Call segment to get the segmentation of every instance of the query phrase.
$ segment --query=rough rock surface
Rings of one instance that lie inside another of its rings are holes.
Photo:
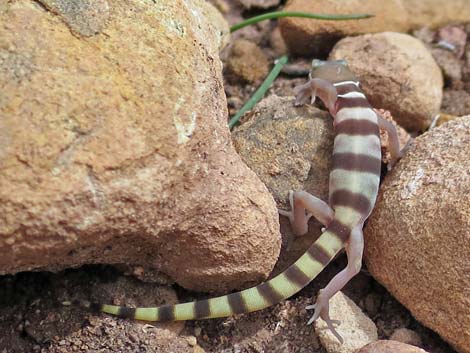
[[[428,0],[424,1],[420,0],[401,0],[402,3],[408,15],[407,20],[411,29],[422,27],[437,27],[448,23],[467,22],[470,17],[470,3],[466,0],[451,0],[444,2],[437,0]]]
[[[443,93],[442,110],[444,112],[456,116],[460,116],[465,114],[470,113],[470,93],[464,90],[448,90]]]
[[[329,51],[336,41],[343,37],[356,34],[389,31],[407,31],[408,27],[404,19],[406,15],[405,10],[400,0],[384,1],[340,0],[313,1],[307,0],[292,0],[286,6],[284,11],[297,11],[328,14],[347,14],[362,13],[375,14],[375,17],[368,19],[341,21],[314,20],[302,18],[280,18],[280,26],[282,34],[291,52],[304,55],[312,55],[325,54]]]
[[[427,353],[426,351],[420,348],[414,346],[399,342],[391,340],[381,340],[371,343],[357,351],[356,353]]]
[[[255,9],[266,9],[272,7],[278,6],[280,4],[280,0],[238,0],[243,7],[249,10],[254,8]]]
[[[39,0],[47,9],[56,14],[67,24],[72,31],[81,36],[92,36],[100,32],[105,28],[109,15],[109,5],[107,0],[81,0],[72,2],[67,0]]]
[[[234,129],[232,136],[236,149],[244,161],[261,179],[272,193],[276,201],[287,207],[287,195],[289,190],[308,190],[322,198],[326,198],[328,194],[328,178],[330,167],[329,160],[332,152],[333,140],[333,134],[332,119],[328,112],[319,109],[311,105],[305,105],[301,107],[294,107],[294,97],[280,97],[272,95],[259,102],[252,112],[247,115],[243,124]]]
[[[375,16],[369,19],[345,21],[324,21],[299,18],[284,18],[280,20],[281,31],[291,51],[297,54],[307,55],[327,53],[337,39],[347,36],[368,33],[385,32],[383,31],[406,32],[412,29],[427,26],[433,27],[450,22],[468,21],[470,17],[470,2],[466,0],[451,0],[444,3],[438,0],[423,1],[419,0],[393,0],[389,1],[373,0],[326,0],[322,1],[300,0],[290,0],[285,7],[285,11],[299,11],[326,14],[354,14],[361,13],[374,14]]]
[[[99,34],[83,39],[64,17],[56,15],[34,1],[14,1],[0,6],[0,181],[0,274],[39,269],[55,270],[87,263],[128,263],[157,268],[185,287],[197,290],[227,290],[263,280],[277,261],[280,245],[278,217],[275,203],[255,174],[244,165],[232,146],[226,123],[227,114],[218,51],[226,40],[227,25],[218,12],[204,1],[178,1],[109,1],[109,16]],[[73,20],[89,17],[88,12]]]
[[[368,97],[371,104],[375,107],[389,110],[397,122],[407,130],[419,130],[423,131],[430,125],[433,118],[439,111],[442,99],[443,78],[440,70],[432,56],[422,42],[415,38],[405,34],[389,32],[370,34],[355,37],[345,38],[338,42],[330,54],[330,59],[345,59],[354,73],[359,77],[364,91]]]
[[[338,340],[327,327],[326,323],[320,319],[314,323],[315,330],[319,337],[320,341],[329,353],[353,353],[358,349],[369,343],[376,341],[378,338],[377,328],[372,320],[364,314],[358,306],[354,302],[341,292],[339,292],[330,299],[330,317],[334,320],[339,320],[340,324],[336,328],[338,332],[345,341],[341,344]]]
[[[431,52],[436,62],[441,69],[444,79],[446,86],[457,90],[462,88],[462,69],[461,60],[457,57],[455,53],[447,49],[441,48],[433,48]]]
[[[418,347],[422,345],[422,341],[421,338],[418,333],[412,330],[405,328],[398,328],[400,329],[396,329],[390,337],[390,340],[397,341],[403,343],[410,344],[408,345],[418,346]]]
[[[385,179],[375,208],[365,230],[366,245],[365,249],[366,263],[371,274],[387,288],[393,296],[409,309],[415,318],[436,332],[459,351],[463,353],[469,353],[470,331],[470,317],[467,312],[470,305],[470,275],[468,264],[470,256],[470,159],[470,115],[450,121],[416,138],[410,150]]]
[[[262,100],[247,117],[245,122],[233,131],[233,139],[235,147],[244,161],[260,178],[266,185],[274,197],[280,208],[288,209],[288,190],[305,190],[325,200],[328,200],[328,181],[333,141],[332,120],[328,113],[309,105],[297,108],[293,105],[294,97],[280,97],[273,95]],[[312,219],[309,233],[301,237],[297,237],[282,254],[278,266],[282,267],[295,261],[321,233],[321,224]],[[294,240],[289,221],[285,217],[281,217],[281,230],[290,240]]]

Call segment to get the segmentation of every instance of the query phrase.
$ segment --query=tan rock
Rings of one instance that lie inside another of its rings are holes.
[[[448,45],[452,48],[452,51],[458,59],[461,59],[465,51],[465,47],[467,40],[468,36],[463,26],[449,25],[439,29],[436,34],[437,37],[436,40],[438,43],[444,43]]]
[[[282,34],[291,52],[303,55],[311,55],[326,54],[341,37],[365,33],[371,33],[387,31],[399,31],[403,32],[408,30],[406,19],[407,15],[401,0],[382,1],[344,0],[327,0],[323,1],[299,0],[291,0],[287,4],[283,10],[327,14],[375,14],[375,17],[368,19],[341,21],[332,21],[290,17],[280,19],[280,26]]]
[[[267,58],[263,51],[254,43],[248,40],[243,39],[239,39],[233,42],[226,64],[226,75],[236,81],[241,80],[245,82],[255,82],[263,80],[267,75],[269,71],[269,63]]]
[[[366,263],[371,274],[387,288],[395,298],[408,308],[416,319],[435,331],[461,353],[469,353],[470,331],[470,317],[467,312],[470,305],[470,273],[467,268],[470,255],[470,159],[470,115],[446,123],[417,138],[406,155],[387,176],[383,182],[376,206],[365,229],[366,245],[365,249]]]
[[[109,18],[109,5],[107,0],[79,0],[72,3],[67,0],[39,0],[47,9],[56,14],[64,21],[75,34],[86,36],[92,36],[102,31],[106,25],[106,22]]]
[[[332,153],[333,139],[332,119],[328,112],[321,110],[310,105],[299,107],[294,106],[295,97],[281,97],[272,95],[259,102],[252,112],[248,114],[243,124],[234,129],[232,136],[235,147],[245,163],[257,174],[273,195],[275,200],[286,206],[288,205],[287,196],[289,190],[307,190],[321,197],[328,197],[328,178],[330,167],[329,159]]]
[[[390,111],[396,121],[407,130],[424,130],[430,125],[433,118],[438,114],[442,98],[443,78],[440,70],[432,56],[420,40],[408,35],[390,32],[370,34],[354,37],[346,38],[337,43],[330,55],[329,59],[346,59],[352,71],[359,77],[363,89],[372,105],[377,108],[382,108]]]
[[[467,0],[451,0],[443,2],[438,0],[428,0],[424,1],[420,0],[402,0],[403,5],[408,15],[408,23],[411,29],[417,28],[425,26],[430,27],[438,27],[448,23],[467,22],[470,17],[470,2]]]
[[[418,333],[412,330],[405,328],[397,328],[390,337],[390,340],[399,342],[404,343],[415,346],[421,346],[422,342],[421,338]]]
[[[279,26],[276,26],[271,32],[269,36],[269,42],[275,56],[280,56],[288,52],[288,49],[282,36],[280,30]]]
[[[464,90],[445,90],[443,96],[442,107],[442,111],[448,115],[459,116],[467,114],[470,110],[470,93]]]
[[[374,14],[375,16],[369,19],[342,21],[334,21],[316,20],[290,17],[281,19],[280,24],[282,33],[291,51],[296,54],[311,55],[326,54],[338,39],[347,36],[388,31],[401,32],[407,32],[413,29],[425,26],[436,27],[451,22],[467,21],[470,16],[470,2],[466,0],[450,0],[446,2],[435,0],[428,1],[416,0],[393,0],[389,1],[371,0],[326,0],[322,1],[300,0],[290,0],[285,7],[284,11],[298,11],[325,14],[356,14],[361,13]]]
[[[240,4],[245,8],[249,10],[254,8],[255,9],[266,9],[272,7],[279,6],[280,2],[280,0],[239,0]]]
[[[391,340],[381,340],[371,343],[357,351],[356,353],[427,353],[426,351],[420,348],[414,346],[399,342]]]
[[[443,76],[446,83],[446,87],[453,89],[463,89],[462,74],[462,68],[461,61],[456,57],[455,53],[443,48],[433,48],[431,52],[436,62],[442,71]]]
[[[315,330],[319,337],[322,344],[329,353],[352,353],[365,345],[378,339],[377,328],[372,320],[364,314],[358,306],[354,302],[341,292],[339,292],[330,299],[330,317],[335,320],[339,320],[340,324],[336,328],[345,342],[341,344],[329,329],[324,321],[320,319],[314,323]]]
[[[161,2],[121,1],[109,2],[109,17],[97,35],[82,39],[64,18],[48,11],[33,1],[10,2],[1,6],[0,19],[0,194],[0,274],[37,269],[57,270],[87,263],[125,263],[159,269],[185,287],[197,290],[226,290],[261,281],[271,270],[279,254],[280,241],[277,208],[263,184],[242,162],[232,146],[226,122],[227,113],[218,50],[227,40],[228,26],[218,12],[204,1],[178,1]],[[81,13],[81,18],[88,18],[89,13]]]

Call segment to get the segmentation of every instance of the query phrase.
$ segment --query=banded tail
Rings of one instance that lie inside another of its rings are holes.
[[[62,304],[78,306],[91,310],[111,314],[119,317],[154,322],[192,320],[225,317],[237,314],[252,312],[266,308],[288,298],[298,292],[315,278],[337,254],[343,247],[349,236],[350,229],[337,220],[333,220],[329,226],[317,240],[297,261],[284,271],[275,277],[254,287],[227,295],[201,300],[185,303],[144,308],[133,308],[104,304],[91,303],[82,301],[65,302]]]

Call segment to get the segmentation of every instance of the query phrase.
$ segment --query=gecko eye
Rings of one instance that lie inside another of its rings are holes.
[[[318,67],[323,65],[328,61],[323,61],[318,59],[313,59],[311,64],[312,68],[318,68]]]
[[[343,66],[347,66],[347,61],[343,59],[338,60],[334,61],[336,63]]]
[[[311,64],[313,69],[317,68],[324,65],[329,64],[345,66],[347,66],[347,61],[343,59],[337,60],[333,60],[329,61],[325,60],[313,59]]]

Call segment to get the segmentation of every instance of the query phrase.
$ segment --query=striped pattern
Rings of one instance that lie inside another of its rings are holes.
[[[121,317],[147,321],[173,321],[222,317],[256,311],[273,305],[291,296],[299,291],[320,273],[323,269],[342,248],[345,240],[350,231],[338,222],[332,222],[332,228],[326,230],[314,244],[309,248],[305,254],[281,274],[255,287],[227,295],[193,302],[150,308],[132,308],[110,305],[93,304],[77,301],[72,304]]]
[[[332,160],[332,168],[330,172],[330,206],[336,211],[335,215],[339,218],[338,209],[343,214],[342,218],[347,218],[349,223],[356,218],[358,223],[364,221],[369,215],[375,203],[380,180],[381,160],[379,129],[376,115],[360,88],[358,81],[350,81],[334,82],[338,95],[335,105],[336,114],[335,119],[335,136]]]
[[[347,189],[336,189],[330,195],[330,202],[332,207],[342,206],[350,208],[360,214],[367,214],[371,211],[372,207],[371,203],[368,197],[360,193],[354,192]]]
[[[356,80],[343,80],[345,81],[334,82],[333,85],[334,86],[338,89],[337,90],[341,89],[341,87],[352,85],[353,85],[357,88],[359,87],[360,83]]]
[[[339,98],[361,98],[366,99],[365,95],[363,93],[353,90],[352,91],[343,93],[344,94],[339,94],[338,92],[337,96]]]
[[[338,95],[344,95],[352,91],[357,91],[359,90],[359,86],[358,82],[348,81],[344,81],[346,82],[342,82],[334,84],[335,87]]]
[[[82,302],[66,303],[80,306],[91,310],[104,312],[125,318],[149,321],[172,321],[224,317],[263,309],[288,298],[299,291],[318,275],[343,247],[348,240],[352,229],[366,219],[372,210],[378,190],[381,162],[379,130],[376,116],[354,76],[344,65],[337,67],[338,63],[330,65],[321,65],[312,72],[312,78],[319,78],[333,83],[338,93],[334,108],[335,118],[335,136],[330,179],[330,204],[335,212],[335,217],[325,231],[297,261],[279,275],[255,287],[227,295],[193,302],[149,308],[131,308]],[[302,87],[308,90],[309,84]]]
[[[378,170],[380,170],[381,164],[381,160],[375,156],[361,155],[356,153],[346,152],[341,153],[336,153],[334,158],[332,162],[332,169],[336,170],[340,169],[348,171],[363,172],[374,174]]]
[[[348,120],[344,120],[340,123],[336,124],[335,129],[336,134],[357,135],[362,136],[373,135],[377,135],[379,132],[378,125],[371,121],[366,119],[352,119]]]

